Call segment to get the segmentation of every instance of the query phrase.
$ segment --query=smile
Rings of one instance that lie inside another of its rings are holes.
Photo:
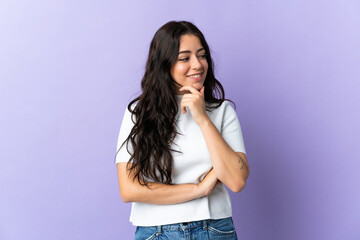
[[[195,79],[201,78],[202,74],[203,73],[199,73],[199,74],[188,75],[187,77]]]

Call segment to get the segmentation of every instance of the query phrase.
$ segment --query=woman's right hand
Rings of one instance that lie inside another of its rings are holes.
[[[201,194],[201,197],[211,194],[214,189],[216,185],[219,181],[215,174],[213,167],[205,176],[203,180],[198,184],[199,190]]]

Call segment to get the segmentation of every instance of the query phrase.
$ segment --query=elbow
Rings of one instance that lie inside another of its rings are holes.
[[[230,190],[235,193],[238,193],[244,189],[246,185],[246,182],[244,181],[240,181],[237,183],[235,183],[230,186],[229,187]]]
[[[121,198],[124,203],[128,203],[133,202],[133,197],[132,197],[130,192],[122,191],[120,189],[120,194]]]
[[[130,198],[127,196],[125,196],[121,195],[121,198],[124,203],[128,203],[132,202]]]

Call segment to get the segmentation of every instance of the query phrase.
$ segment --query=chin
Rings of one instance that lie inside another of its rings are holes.
[[[194,89],[195,87],[199,92],[203,86],[203,83],[197,83],[193,84]]]

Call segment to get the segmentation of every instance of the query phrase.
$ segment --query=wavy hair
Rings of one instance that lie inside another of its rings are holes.
[[[179,85],[174,80],[171,75],[171,69],[178,57],[181,36],[188,34],[197,36],[205,50],[208,64],[208,70],[204,84],[205,88],[204,96],[206,104],[206,109],[209,111],[220,106],[225,99],[225,95],[223,87],[214,75],[214,68],[209,47],[202,33],[196,26],[189,22],[185,21],[170,21],[161,27],[155,34],[151,42],[148,55],[145,72],[141,82],[142,93],[128,104],[128,109],[132,114],[132,121],[135,123],[129,135],[120,148],[126,143],[127,151],[132,155],[127,164],[130,175],[142,185],[148,186],[147,181],[157,182],[168,184],[172,183],[171,175],[173,164],[173,159],[172,152],[179,152],[171,148],[173,141],[178,133],[176,130],[176,116],[179,111],[176,96],[176,90]],[[129,143],[132,145],[133,151],[129,152]]]

